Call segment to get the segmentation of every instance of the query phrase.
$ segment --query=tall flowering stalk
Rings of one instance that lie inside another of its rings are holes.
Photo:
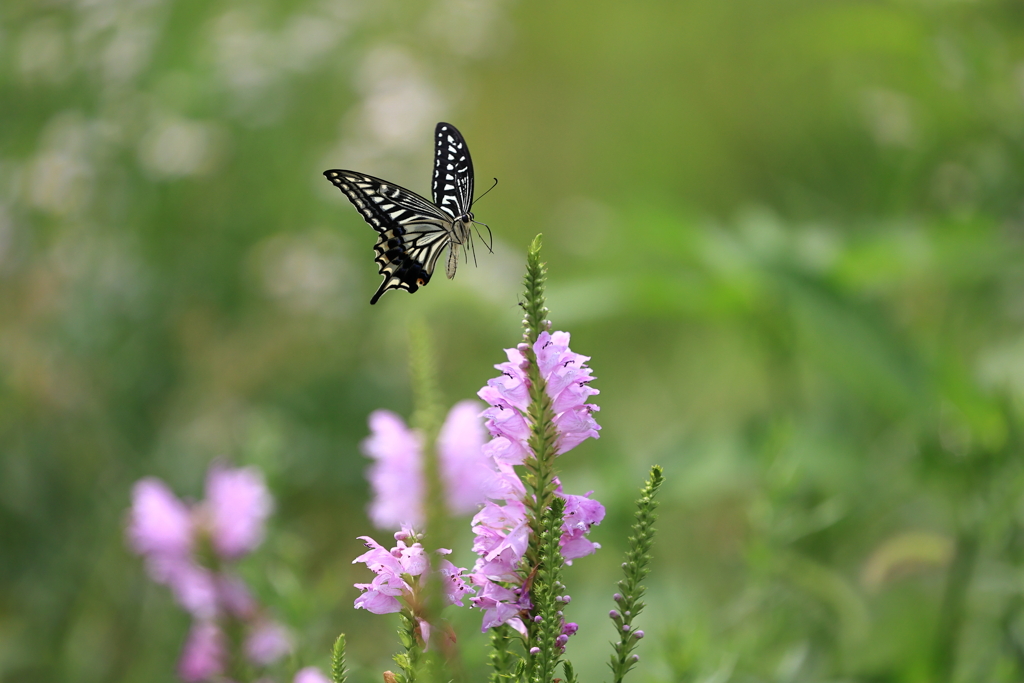
[[[436,413],[417,408],[419,429],[408,429],[398,416],[378,411],[371,416],[371,436],[363,448],[375,461],[369,474],[375,495],[369,511],[377,524],[407,524],[397,535],[398,545],[387,551],[365,536],[370,551],[359,558],[378,575],[373,583],[357,585],[363,592],[355,604],[378,613],[398,611],[402,616],[400,635],[407,652],[395,657],[404,674],[385,673],[385,680],[409,683],[422,667],[419,658],[436,630],[430,620],[439,610],[423,609],[423,584],[431,574],[422,562],[432,554],[416,548],[423,534],[407,525],[424,521],[431,532],[448,520],[438,510],[461,512],[476,507],[472,523],[476,560],[470,572],[451,565],[439,565],[446,603],[459,605],[467,597],[471,606],[483,611],[482,630],[492,630],[491,682],[549,683],[554,680],[568,641],[579,627],[562,614],[571,601],[560,578],[563,566],[600,548],[587,535],[605,517],[604,507],[588,495],[566,494],[556,473],[556,459],[589,438],[598,438],[600,428],[593,416],[600,408],[589,401],[598,393],[587,357],[570,351],[568,332],[552,331],[544,296],[546,269],[540,258],[539,235],[528,251],[523,342],[505,351],[507,360],[495,366],[500,373],[477,393],[489,405],[481,414],[491,438],[484,444],[468,403],[458,403],[439,430],[432,430]],[[647,514],[638,545],[626,559],[627,580],[617,600],[632,607],[620,626],[625,635],[616,648],[616,683],[636,661],[632,651],[643,632],[632,629],[632,620],[642,607],[639,580],[644,576],[653,529],[653,495],[662,476],[657,468],[645,492]],[[414,350],[413,377],[423,373],[423,349]],[[429,372],[417,395],[437,396]],[[576,683],[571,665],[564,661],[565,681]]]

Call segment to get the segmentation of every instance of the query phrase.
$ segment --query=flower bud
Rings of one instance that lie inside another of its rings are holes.
[[[535,655],[540,653],[540,648],[535,646],[535,647],[530,648],[529,653],[531,655]]]
[[[642,639],[645,635],[643,630],[636,630],[633,635],[637,639]]]
[[[609,613],[609,617],[614,620],[621,618],[621,616],[618,611],[613,609]]]

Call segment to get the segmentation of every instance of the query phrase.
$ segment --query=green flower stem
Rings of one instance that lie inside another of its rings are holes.
[[[528,249],[526,275],[524,279],[524,343],[520,348],[528,363],[527,374],[529,380],[530,404],[526,415],[532,428],[529,443],[531,454],[524,463],[525,473],[524,481],[528,492],[526,503],[531,530],[530,543],[526,554],[525,581],[533,608],[527,619],[527,650],[539,648],[536,653],[528,654],[528,680],[532,683],[547,683],[552,680],[561,657],[561,651],[556,641],[561,632],[562,621],[559,610],[562,605],[557,599],[563,587],[560,578],[563,561],[559,545],[564,512],[564,500],[555,497],[555,481],[556,433],[552,402],[546,390],[546,382],[540,371],[534,346],[540,334],[550,329],[545,302],[546,265],[540,261],[541,238],[538,234]]]
[[[560,539],[565,500],[556,497],[543,517],[544,529],[539,538],[540,557],[531,591],[533,605],[532,618],[528,625],[529,648],[538,647],[540,651],[530,656],[529,681],[533,683],[548,683],[553,680],[556,668],[561,660],[561,650],[556,641],[562,630],[562,620],[560,610],[563,605],[559,598],[564,587],[561,581],[561,573],[564,561],[560,551]]]
[[[508,683],[513,674],[513,670],[518,659],[510,650],[511,640],[510,626],[502,625],[493,629],[491,633],[491,652],[488,659],[492,669],[487,683]]]
[[[546,381],[541,375],[533,346],[541,332],[551,326],[545,318],[549,310],[545,306],[544,288],[546,277],[546,265],[540,261],[541,236],[537,235],[528,249],[527,272],[524,279],[525,295],[524,341],[526,347],[522,350],[529,363],[527,373],[530,383],[530,394],[531,400],[527,416],[531,425],[530,448],[532,454],[525,463],[526,474],[525,481],[529,494],[527,501],[532,532],[531,547],[527,554],[532,569],[536,565],[539,555],[538,540],[543,531],[541,521],[553,498],[555,471],[554,465],[556,432],[554,425],[554,413],[551,400],[546,391]]]
[[[398,683],[416,683],[418,674],[423,666],[423,651],[419,644],[417,636],[417,622],[415,616],[409,608],[403,608],[399,615],[400,619],[399,640],[405,651],[394,655],[393,659],[401,670],[402,674],[394,674]]]
[[[426,487],[425,496],[425,529],[429,531],[429,545],[424,538],[423,544],[431,560],[432,572],[421,577],[414,617],[425,619],[431,625],[429,655],[422,660],[428,671],[427,680],[432,680],[434,671],[446,682],[450,680],[459,683],[463,677],[458,649],[444,638],[445,631],[440,615],[445,606],[443,589],[436,571],[440,558],[435,551],[439,548],[452,548],[455,532],[446,502],[436,445],[441,426],[442,402],[438,385],[434,349],[429,331],[425,323],[419,321],[410,327],[410,371],[412,379],[414,408],[411,424],[421,436]],[[442,671],[448,666],[447,674]]]
[[[633,532],[629,539],[629,546],[623,566],[625,578],[618,583],[619,592],[615,597],[618,609],[611,614],[619,640],[614,644],[614,650],[609,664],[614,676],[614,683],[621,683],[624,677],[636,663],[637,659],[633,654],[643,633],[633,629],[633,621],[646,605],[641,601],[646,589],[641,583],[649,572],[650,550],[653,543],[656,502],[654,498],[664,480],[662,467],[652,466],[650,477],[641,491],[637,504],[636,520],[632,528]]]

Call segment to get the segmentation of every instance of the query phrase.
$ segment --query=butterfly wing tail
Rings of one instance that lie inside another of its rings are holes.
[[[389,288],[390,278],[385,278],[376,292],[371,299],[370,302],[371,305],[376,304],[379,299]]]

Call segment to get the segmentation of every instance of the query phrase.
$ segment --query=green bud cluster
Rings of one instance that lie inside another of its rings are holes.
[[[621,683],[625,675],[639,661],[639,657],[633,653],[644,633],[633,628],[633,621],[645,607],[642,598],[646,589],[641,583],[649,572],[650,554],[654,533],[655,511],[658,504],[654,498],[664,479],[662,467],[655,465],[651,470],[650,478],[645,484],[637,501],[637,509],[625,561],[623,567],[625,578],[618,583],[619,592],[614,597],[618,609],[611,611],[609,615],[615,625],[618,641],[614,643],[614,650],[609,665],[612,670],[615,683]]]

